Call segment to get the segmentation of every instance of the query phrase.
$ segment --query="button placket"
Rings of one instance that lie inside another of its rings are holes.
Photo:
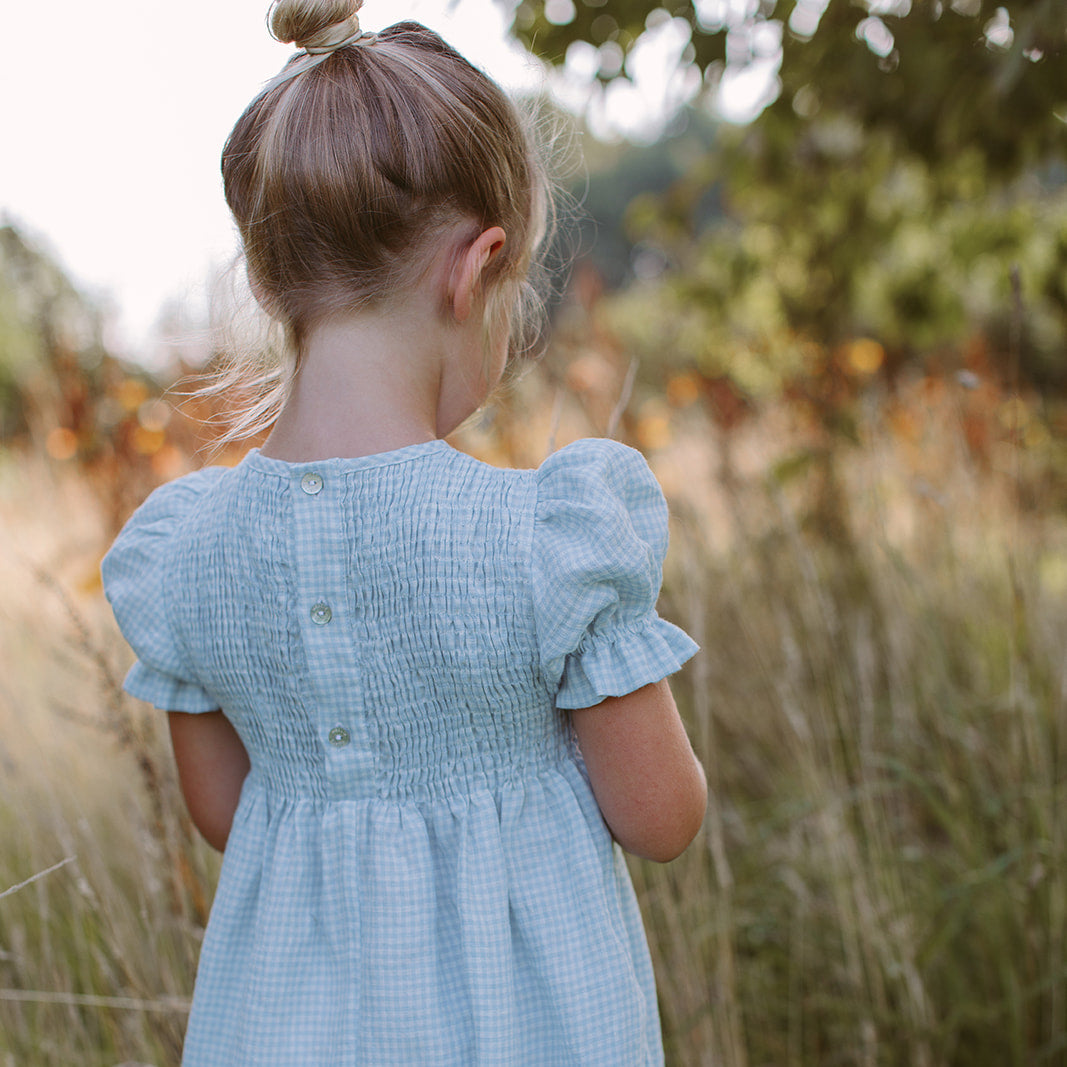
[[[364,742],[366,729],[361,710],[361,688],[353,657],[355,651],[348,627],[340,625],[348,595],[347,556],[348,542],[345,530],[345,484],[337,471],[311,468],[297,473],[291,484],[294,491],[298,525],[296,535],[315,550],[297,553],[296,590],[302,617],[300,626],[307,655],[307,686],[303,696],[312,712],[315,732],[324,751],[324,771],[328,796],[347,797],[372,773],[370,749]],[[344,695],[344,711],[338,704],[340,694]]]

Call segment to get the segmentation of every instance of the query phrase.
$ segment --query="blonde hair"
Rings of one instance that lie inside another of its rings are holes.
[[[532,261],[545,232],[549,200],[544,170],[518,110],[498,86],[428,28],[406,21],[360,38],[356,13],[363,0],[277,0],[269,14],[273,36],[302,48],[346,22],[355,23],[356,39],[321,56],[299,51],[239,118],[225,145],[221,164],[226,198],[241,235],[249,281],[259,305],[285,330],[285,359],[265,369],[261,355],[234,361],[211,391],[242,382],[260,394],[226,437],[230,439],[266,429],[279,412],[309,330],[331,316],[374,307],[418,280],[431,245],[449,229],[469,222],[472,238],[489,226],[503,226],[508,238],[486,273],[487,332],[510,327],[514,353],[540,325],[530,314],[539,304],[529,286]]]

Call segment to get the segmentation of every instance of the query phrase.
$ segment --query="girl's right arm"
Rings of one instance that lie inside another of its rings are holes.
[[[244,781],[250,768],[249,757],[235,729],[221,711],[193,714],[169,711],[168,720],[181,789],[193,822],[208,843],[220,852],[224,851]]]
[[[593,707],[572,710],[572,720],[596,800],[613,836],[627,852],[664,863],[679,856],[699,832],[708,802],[705,772],[693,752],[666,678],[620,697],[609,697]]]

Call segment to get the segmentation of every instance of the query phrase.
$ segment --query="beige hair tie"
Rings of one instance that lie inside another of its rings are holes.
[[[317,56],[330,54],[342,47],[364,40],[370,43],[377,38],[376,34],[363,32],[360,28],[358,17],[354,15],[345,20],[327,27],[302,43],[303,50],[309,55]]]

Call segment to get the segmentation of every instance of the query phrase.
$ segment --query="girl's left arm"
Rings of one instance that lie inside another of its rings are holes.
[[[605,698],[594,707],[572,710],[571,716],[595,798],[614,837],[627,852],[659,862],[667,862],[680,855],[700,831],[707,803],[707,785],[704,770],[692,749],[666,678],[623,696]]]
[[[172,743],[181,789],[193,822],[206,840],[218,851],[224,851],[244,781],[250,768],[250,761],[245,748],[235,729],[221,711],[194,714],[169,711],[168,718]]]

